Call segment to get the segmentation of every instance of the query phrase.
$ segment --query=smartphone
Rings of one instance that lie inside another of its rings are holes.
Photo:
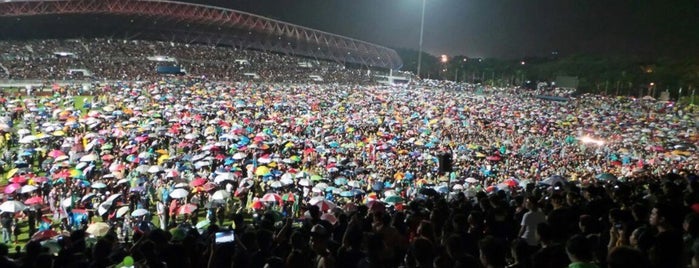
[[[223,232],[219,232],[215,233],[215,243],[218,244],[233,242],[235,241],[235,235],[234,231],[225,231]]]

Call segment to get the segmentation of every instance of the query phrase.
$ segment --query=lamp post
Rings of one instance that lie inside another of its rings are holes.
[[[426,2],[426,1],[427,0],[422,0],[421,22],[420,27],[419,48],[418,55],[417,72],[417,76],[420,77],[421,73],[422,52],[423,47],[423,43],[424,23]]]

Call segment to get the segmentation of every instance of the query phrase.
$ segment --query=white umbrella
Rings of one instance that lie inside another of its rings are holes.
[[[98,156],[94,154],[89,154],[84,156],[83,155],[80,159],[80,162],[92,162],[97,160],[98,158]]]
[[[207,161],[198,161],[200,162],[196,162],[194,165],[196,169],[201,169],[202,167],[211,165],[211,163]]]
[[[25,185],[21,187],[20,192],[21,194],[29,193],[34,191],[39,188],[38,187],[30,185]]]
[[[300,179],[298,183],[299,185],[309,187],[311,184],[310,180],[306,179]]]
[[[238,152],[239,153],[235,153],[232,157],[233,159],[238,160],[244,159],[246,156],[245,154]]]
[[[98,181],[98,182],[93,183],[91,187],[97,189],[102,189],[107,187],[107,185],[105,183],[101,182]]]
[[[36,141],[36,137],[32,135],[29,135],[24,137],[19,140],[19,143],[23,144],[27,144],[32,143],[35,139]]]
[[[479,181],[475,179],[476,178],[470,177],[465,180],[465,181],[469,183],[476,183]]]
[[[129,207],[127,206],[126,206],[119,208],[116,212],[116,217],[119,218],[123,217],[129,211]]]
[[[143,216],[149,214],[149,212],[147,210],[143,209],[137,209],[131,213],[131,216],[134,217],[138,217]]]
[[[99,216],[103,215],[107,213],[109,208],[110,208],[112,204],[110,203],[105,202],[101,204],[98,207],[97,211]]]
[[[115,200],[121,196],[121,194],[117,193],[118,194],[113,194],[108,197],[104,203],[107,203],[111,205],[113,202]]]
[[[235,180],[233,173],[223,173],[218,175],[214,178],[214,182],[218,184],[224,181],[230,180],[231,181]]]
[[[151,166],[146,165],[143,165],[139,166],[134,170],[140,173],[144,173],[148,171],[150,167]]]
[[[55,158],[55,162],[59,162],[64,161],[69,159],[69,157],[65,155],[60,155],[62,156],[59,156]]]
[[[282,187],[282,183],[279,181],[274,181],[269,184],[271,188],[280,188]]]
[[[161,166],[155,165],[151,166],[150,167],[147,171],[149,172],[147,173],[154,173],[152,174],[158,173],[162,171],[164,171],[164,170]]]
[[[195,134],[190,133],[190,134],[185,135],[185,137],[184,138],[188,140],[193,140],[197,138],[197,135]]]
[[[19,129],[17,132],[17,134],[22,135],[26,135],[31,133],[31,131],[27,129]]]
[[[218,190],[212,195],[211,199],[214,200],[224,200],[230,197],[230,193],[224,190]]]
[[[26,206],[20,202],[19,201],[11,200],[12,201],[7,201],[1,204],[0,205],[0,211],[5,212],[14,213],[25,210]]]
[[[87,194],[81,198],[81,202],[84,202],[88,200],[96,195],[95,193],[91,193]]]
[[[179,199],[187,197],[189,193],[187,190],[181,188],[173,190],[169,195],[171,195],[169,196],[175,199]]]

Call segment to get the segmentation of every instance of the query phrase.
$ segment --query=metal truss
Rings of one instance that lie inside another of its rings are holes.
[[[402,60],[394,50],[381,46],[358,40],[283,22],[236,10],[188,3],[154,0],[7,0],[0,3],[0,17],[25,17],[51,15],[104,15],[142,18],[149,20],[167,22],[145,27],[144,31],[165,32],[172,34],[184,34],[189,37],[178,36],[173,39],[195,41],[200,43],[213,42],[217,44],[243,47],[283,53],[379,68],[398,69],[402,68]],[[151,32],[144,35],[157,36],[155,32]]]

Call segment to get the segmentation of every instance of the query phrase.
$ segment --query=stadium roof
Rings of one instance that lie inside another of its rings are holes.
[[[236,46],[247,49],[258,49],[372,67],[398,69],[402,68],[402,60],[394,50],[374,44],[296,25],[236,10],[204,5],[180,2],[153,0],[4,0],[0,5],[0,38],[75,37],[110,37],[123,36],[129,38]]]

